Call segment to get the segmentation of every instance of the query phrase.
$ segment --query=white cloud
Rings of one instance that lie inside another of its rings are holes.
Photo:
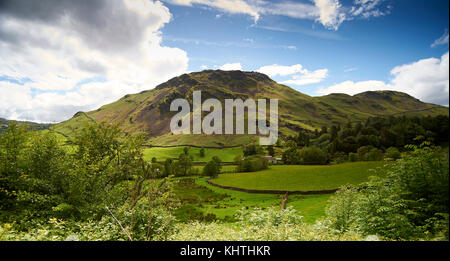
[[[351,7],[351,9],[348,14],[354,17],[355,17],[359,16],[365,18],[384,16],[385,15],[390,14],[392,6],[387,6],[386,10],[383,11],[377,8],[380,4],[386,0],[355,0],[355,5]]]
[[[199,67],[203,70],[209,69],[208,68],[208,66],[204,65],[202,65]]]
[[[448,30],[445,30],[444,34],[439,38],[434,41],[432,45],[431,43],[431,47],[434,48],[440,45],[448,45],[449,43],[449,34]]]
[[[433,58],[423,59],[413,63],[404,65],[398,66],[391,70],[392,80],[388,83],[380,81],[370,81],[356,82],[348,81],[340,83],[318,91],[319,94],[342,93],[346,93],[352,95],[366,91],[385,90],[392,90],[407,93],[423,101],[448,106],[449,104],[449,54],[448,52],[440,58]]]
[[[237,70],[242,70],[242,65],[239,63],[228,63],[223,65],[218,69],[226,71]]]
[[[258,69],[257,71],[265,74],[271,77],[279,76],[283,77],[287,76],[291,76],[291,79],[282,81],[280,83],[284,84],[302,86],[300,85],[304,85],[318,83],[324,80],[328,75],[328,69],[321,69],[313,71],[310,71],[306,69],[300,64],[290,66],[286,66],[274,64],[275,65],[264,66]]]
[[[343,93],[351,95],[354,95],[363,92],[368,91],[385,90],[388,88],[386,84],[384,82],[380,81],[366,81],[356,82],[350,81],[346,81],[329,87],[325,89],[321,89],[317,92],[322,95],[326,95],[332,93]]]
[[[161,46],[162,38],[160,30],[172,18],[169,10],[159,2],[136,0],[104,0],[89,2],[93,5],[88,8],[82,3],[70,1],[62,1],[54,3],[50,6],[45,6],[46,1],[36,2],[34,12],[26,15],[28,2],[15,0],[7,4],[15,8],[0,11],[0,70],[0,75],[16,80],[29,79],[23,86],[6,82],[0,80],[1,98],[8,97],[8,102],[2,100],[2,107],[0,117],[46,122],[61,121],[69,118],[78,110],[92,110],[108,102],[112,102],[126,94],[153,88],[158,84],[185,72],[188,65],[188,58],[186,52],[180,49]],[[92,82],[80,86],[79,82],[100,76],[106,82]],[[38,16],[40,9],[44,15]],[[57,8],[53,15],[52,8]]]
[[[341,11],[342,7],[338,0],[314,0],[315,5],[319,10],[319,16],[317,20],[326,27],[332,29],[337,30],[340,25],[344,22],[346,18],[345,14],[342,10]]]
[[[262,15],[279,15],[297,19],[315,20],[328,29],[337,30],[342,23],[347,20],[353,20],[354,17],[368,18],[381,16],[390,13],[390,5],[383,10],[379,7],[384,0],[355,0],[351,6],[343,6],[339,0],[312,0],[303,2],[287,1],[276,2],[263,0],[163,0],[169,3],[177,5],[190,6],[201,5],[210,7],[231,14],[243,14],[251,16],[256,24]]]
[[[210,6],[208,7],[213,7],[224,12],[235,14],[245,14],[251,16],[255,22],[259,20],[260,15],[254,6],[249,5],[246,1],[240,0],[166,0],[166,2],[173,4],[187,6],[191,6],[196,4]],[[216,18],[219,18],[216,14]]]
[[[274,2],[258,0],[250,1],[252,3],[256,6],[256,8],[261,14],[280,15],[298,19],[308,19],[313,20],[319,16],[319,11],[315,5],[307,3],[301,3],[288,1],[282,2]]]
[[[274,64],[275,65],[264,66],[258,69],[257,71],[267,75],[270,77],[279,76],[286,76],[298,73],[307,73],[307,70],[303,68],[302,64],[298,64],[290,66],[285,66]]]
[[[294,75],[291,80],[281,81],[282,84],[288,84],[300,86],[303,85],[313,84],[321,82],[328,76],[328,69],[320,69],[313,71],[309,72],[309,71],[303,74],[299,75]]]

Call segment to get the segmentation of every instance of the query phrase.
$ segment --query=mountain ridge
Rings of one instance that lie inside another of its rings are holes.
[[[302,93],[290,87],[276,82],[266,75],[256,72],[205,70],[175,77],[157,86],[153,89],[134,94],[129,94],[112,103],[104,105],[97,109],[77,116],[67,121],[55,125],[50,128],[70,136],[69,125],[76,129],[81,123],[90,121],[115,123],[120,124],[125,131],[130,133],[145,132],[149,143],[157,145],[212,145],[222,146],[229,145],[233,146],[255,141],[255,137],[250,135],[175,135],[170,134],[170,119],[177,112],[170,112],[170,103],[177,98],[184,98],[192,105],[192,91],[202,91],[202,101],[211,98],[215,98],[223,102],[224,99],[279,99],[279,123],[281,135],[290,135],[302,129],[311,131],[333,124],[343,124],[349,121],[353,122],[365,120],[370,117],[396,115],[422,116],[443,114],[448,115],[448,108],[423,102],[407,94],[393,91],[372,91],[360,93],[352,96],[345,94],[332,94],[314,97]]]

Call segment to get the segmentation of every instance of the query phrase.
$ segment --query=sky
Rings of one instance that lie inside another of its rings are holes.
[[[449,106],[449,1],[443,0],[242,0],[165,0],[161,1],[139,0],[42,0],[38,1],[16,0],[0,0],[0,118],[41,122],[58,122],[69,119],[77,112],[93,110],[129,94],[151,89],[173,77],[186,73],[211,69],[257,71],[268,75],[273,79],[311,96],[319,96],[334,93],[356,94],[364,91],[393,90],[407,93],[425,102]]]

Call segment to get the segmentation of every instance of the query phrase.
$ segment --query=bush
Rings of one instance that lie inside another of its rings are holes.
[[[397,160],[398,159],[401,157],[400,151],[396,148],[395,147],[391,147],[387,149],[384,156],[385,159]]]
[[[180,154],[180,155],[177,162],[175,164],[175,176],[179,177],[182,176],[186,176],[191,173],[193,162],[193,158],[192,156],[188,154],[189,148],[187,147],[184,148],[184,153]]]
[[[373,177],[370,181],[359,188],[343,187],[332,199],[327,209],[328,219],[331,227],[341,232],[353,230],[364,236],[373,235],[379,235],[384,238],[398,240],[435,239],[448,240],[448,220],[449,178],[448,155],[443,155],[438,151],[427,148],[423,149],[416,149],[404,158],[398,160],[380,171],[385,172],[384,176]]]
[[[348,159],[348,155],[346,153],[342,152],[335,152],[331,157],[330,161],[331,161],[332,164],[340,164],[346,162]]]
[[[301,158],[301,163],[307,165],[321,165],[326,164],[327,160],[327,154],[319,148],[314,146],[310,147],[307,147],[302,149],[299,154]]]
[[[297,144],[293,141],[289,140],[286,145],[289,148],[283,152],[282,157],[284,164],[291,165],[296,165],[301,163],[301,157],[300,152],[297,147]]]
[[[205,149],[203,148],[201,148],[199,152],[201,158],[202,156],[202,158],[205,157]]]
[[[365,161],[365,157],[368,152],[375,147],[369,146],[363,146],[359,148],[358,148],[357,152],[359,159],[359,160],[364,161]]]
[[[383,158],[383,152],[381,150],[374,148],[367,153],[366,154],[364,158],[367,161],[381,161]]]
[[[220,173],[222,168],[221,164],[221,160],[216,156],[214,156],[211,161],[210,161],[204,166],[203,171],[203,175],[213,177],[217,177],[219,173]]]
[[[353,162],[354,162],[358,161],[359,157],[358,159],[358,154],[356,153],[351,153],[353,152],[349,153],[348,157],[348,161]]]
[[[255,144],[249,144],[251,145],[247,145],[243,146],[243,150],[244,156],[260,155],[264,155],[264,151],[263,147]]]
[[[253,172],[265,169],[267,169],[269,164],[267,159],[264,158],[260,156],[250,156],[236,162],[238,166],[237,167],[237,172]]]

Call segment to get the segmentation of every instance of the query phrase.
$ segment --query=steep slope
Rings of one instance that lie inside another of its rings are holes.
[[[170,112],[170,103],[177,98],[186,98],[192,105],[192,91],[202,91],[202,101],[211,98],[215,98],[223,102],[224,99],[245,99],[250,98],[257,99],[262,98],[279,100],[279,120],[280,132],[285,135],[292,134],[301,129],[311,130],[332,124],[360,121],[372,116],[400,115],[404,114],[423,115],[449,114],[448,108],[436,105],[424,103],[406,94],[392,91],[367,92],[352,96],[341,94],[332,94],[320,97],[312,97],[301,93],[287,86],[276,83],[267,76],[256,72],[208,70],[200,72],[185,74],[174,78],[162,84],[151,90],[125,96],[117,101],[85,114],[80,113],[68,121],[55,125],[52,129],[70,136],[70,130],[86,122],[94,120],[98,122],[104,121],[112,123],[119,123],[127,133],[146,132],[149,143],[156,145],[184,145],[188,144],[202,146],[233,146],[255,141],[256,137],[248,135],[171,135],[170,130],[170,119],[177,112]]]

